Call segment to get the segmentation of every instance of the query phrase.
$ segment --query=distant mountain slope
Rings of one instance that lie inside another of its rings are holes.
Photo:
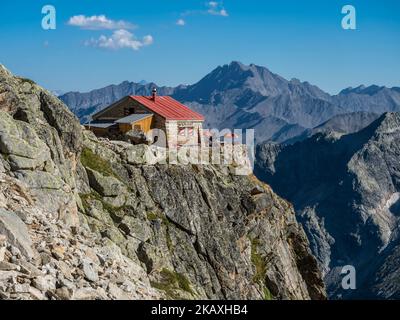
[[[305,129],[302,131],[298,130],[298,135],[293,135],[285,140],[280,137],[273,137],[272,141],[273,140],[277,142],[283,142],[286,144],[290,144],[307,139],[315,134],[322,132],[329,132],[333,131],[340,134],[348,134],[360,131],[361,130],[366,127],[378,118],[380,117],[380,114],[369,112],[359,111],[357,112],[340,114],[333,117],[327,121],[316,127],[312,129]]]
[[[159,87],[153,83],[142,83],[124,82],[118,85],[113,85],[86,93],[72,92],[59,96],[82,121],[87,121],[92,114],[121,98],[129,94],[150,95],[152,87],[156,87],[161,95],[170,95],[179,101],[186,104],[205,115],[206,121],[206,126],[219,129],[230,128],[255,128],[257,142],[270,140],[277,141],[282,141],[293,138],[303,132],[302,128],[313,128],[327,121],[338,114],[361,111],[366,111],[380,114],[386,111],[400,111],[400,88],[373,87],[348,88],[336,96],[332,96],[310,83],[293,79],[289,81],[263,67],[252,64],[248,66],[235,61],[227,65],[219,66],[195,84],[191,85],[174,87]]]
[[[357,132],[366,127],[378,118],[379,118],[379,114],[376,113],[359,111],[359,112],[348,113],[344,114],[337,115],[333,117],[327,121],[313,129],[314,133],[318,132],[327,131],[334,131],[347,134],[350,133]]]
[[[332,97],[334,103],[350,112],[359,111],[365,111],[378,113],[391,112],[396,112],[400,111],[400,88],[396,87],[390,88],[373,85],[368,87],[362,86],[355,88],[348,88],[344,90],[338,95]]]
[[[259,146],[257,152],[256,174],[270,185],[280,195],[294,204],[298,217],[306,230],[314,253],[317,257],[323,270],[327,274],[326,281],[331,297],[360,297],[391,298],[400,296],[400,286],[396,284],[390,285],[391,281],[399,278],[398,263],[400,248],[399,242],[400,192],[400,114],[388,112],[359,132],[347,135],[338,134],[334,132],[317,134],[301,142],[286,146],[266,143]],[[351,291],[342,290],[338,278],[341,267],[349,264],[355,266],[357,271],[357,290]]]

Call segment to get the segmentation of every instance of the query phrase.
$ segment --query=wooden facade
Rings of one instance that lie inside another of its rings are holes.
[[[124,134],[132,130],[139,131],[146,133],[152,129],[153,117],[154,116],[151,116],[144,119],[135,122],[129,123],[120,123],[118,124],[120,132],[124,133]]]
[[[150,114],[153,112],[147,108],[136,101],[129,99],[118,102],[113,108],[113,105],[103,111],[93,116],[93,121],[101,122],[105,122],[116,121],[120,119],[128,116],[132,114]],[[119,123],[118,126],[121,133],[125,133],[136,128],[136,129],[146,133],[154,128],[166,130],[166,122],[164,118],[157,114],[153,114],[153,116],[135,122],[129,123]]]

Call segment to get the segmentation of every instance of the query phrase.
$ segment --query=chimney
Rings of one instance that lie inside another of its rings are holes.
[[[152,98],[155,102],[157,94],[157,89],[155,88],[153,88],[152,93]]]

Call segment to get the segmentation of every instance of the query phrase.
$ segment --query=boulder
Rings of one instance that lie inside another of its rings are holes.
[[[7,134],[1,133],[0,134],[0,151],[5,154],[11,154],[27,158],[34,159],[39,150],[35,148],[31,147],[29,143],[18,138]]]
[[[6,169],[3,162],[4,161],[1,155],[0,156],[0,173],[2,173],[6,172]]]
[[[121,194],[126,192],[127,190],[126,186],[120,181],[114,177],[110,176],[105,176],[98,172],[87,167],[86,170],[88,175],[89,181],[90,186],[95,190],[101,195],[105,197],[115,197]]]
[[[144,221],[142,221],[134,217],[128,216],[124,216],[119,226],[120,229],[124,231],[126,235],[130,235],[135,237],[135,238],[139,239],[143,242],[146,242],[151,236],[151,231]]]
[[[18,130],[16,125],[13,119],[8,113],[2,112],[0,114],[0,133],[6,133],[14,135],[18,134]]]
[[[57,176],[51,174],[47,172],[40,171],[36,171],[20,170],[15,173],[17,178],[25,183],[30,187],[34,189],[41,189],[58,190],[63,187],[63,183],[61,179]]]
[[[39,290],[33,287],[31,287],[29,288],[29,292],[30,294],[32,299],[35,300],[46,300],[46,298],[44,294]]]
[[[148,146],[143,144],[141,145],[133,146],[128,148],[124,150],[124,155],[128,163],[133,165],[144,164],[146,163],[146,158],[148,150]]]
[[[8,159],[12,170],[14,171],[21,170],[34,170],[43,166],[45,161],[46,161],[46,157],[40,156],[36,157],[38,158],[32,159],[28,158],[14,155],[10,155]]]
[[[30,259],[34,257],[34,252],[32,249],[32,242],[25,224],[15,213],[11,212],[5,210],[0,208],[0,233],[7,237],[9,243],[19,249],[23,255]]]
[[[70,300],[73,294],[73,290],[69,288],[65,287],[62,287],[55,290],[55,293],[58,299],[63,300]]]
[[[18,265],[4,261],[0,262],[0,271],[20,271],[21,268]]]
[[[143,164],[153,165],[157,163],[161,163],[165,161],[167,152],[165,148],[161,148],[154,146],[150,146],[143,144],[139,144],[141,145],[130,146],[123,151],[122,156],[126,160],[128,164],[134,165],[138,165]]]
[[[53,290],[56,288],[55,281],[50,274],[45,276],[39,276],[33,279],[33,286],[37,289],[43,292],[45,292],[49,290]]]
[[[73,300],[104,300],[108,299],[104,289],[100,288],[95,289],[91,288],[83,288],[79,289],[75,292],[74,293],[72,297]]]
[[[4,261],[6,250],[6,248],[4,247],[0,247],[0,263]]]
[[[132,130],[125,133],[125,136],[131,143],[136,144],[150,144],[150,142],[146,135],[142,132],[136,131],[137,130]]]
[[[86,279],[91,282],[95,282],[98,281],[98,274],[96,270],[95,271],[95,267],[91,261],[87,259],[83,259],[82,264],[82,269],[84,273]]]
[[[48,124],[55,128],[61,141],[65,154],[71,154],[80,152],[82,147],[82,128],[77,118],[58,98],[46,92],[41,93],[41,111],[43,112]]]
[[[120,300],[131,300],[132,298],[125,292],[121,289],[115,284],[110,282],[108,287],[108,291],[111,296],[115,299]]]
[[[49,149],[45,143],[40,139],[34,129],[28,124],[24,122],[14,120],[9,114],[1,112],[0,115],[0,152],[10,155],[13,155],[29,159],[37,159],[37,161],[43,163],[45,160],[50,159]]]

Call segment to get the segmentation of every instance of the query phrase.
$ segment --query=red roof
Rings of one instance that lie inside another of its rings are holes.
[[[155,102],[152,97],[140,96],[130,96],[130,98],[138,102],[146,107],[153,112],[158,114],[167,120],[192,120],[203,121],[204,117],[200,114],[192,110],[186,106],[180,103],[174,99],[168,96],[156,96]]]

